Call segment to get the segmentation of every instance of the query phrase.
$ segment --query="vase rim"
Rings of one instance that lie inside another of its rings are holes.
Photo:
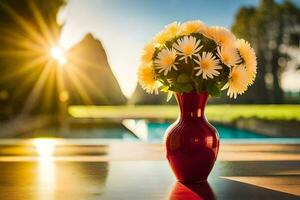
[[[188,94],[203,95],[208,95],[209,96],[208,92],[204,91],[199,92],[193,91],[191,92],[176,92],[176,95],[183,95]]]

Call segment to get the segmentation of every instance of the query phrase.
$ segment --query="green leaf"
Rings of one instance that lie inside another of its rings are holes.
[[[183,73],[184,74],[180,74],[177,78],[177,82],[180,83],[189,83],[191,80],[189,76],[187,74]]]
[[[195,89],[198,94],[200,91],[200,86],[198,82],[194,82]]]
[[[176,92],[187,92],[185,93],[192,91],[194,89],[192,84],[190,83],[185,84],[173,83],[175,84],[171,86],[169,90]]]
[[[219,97],[221,94],[220,88],[218,86],[215,82],[207,82],[206,85],[206,89],[209,94],[214,97]]]
[[[172,70],[167,74],[167,78],[175,79],[178,75],[178,72],[174,70]]]
[[[182,92],[186,92],[187,93],[192,91],[193,89],[193,88],[192,84],[185,84],[181,85],[181,88]]]
[[[169,87],[169,91],[177,92],[181,92],[181,89],[173,85]]]
[[[203,80],[201,76],[196,76],[192,77],[192,78],[196,92],[198,93],[202,91],[203,89]]]

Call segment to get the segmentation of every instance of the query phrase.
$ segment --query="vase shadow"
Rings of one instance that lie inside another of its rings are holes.
[[[251,184],[229,179],[224,177],[222,177],[215,180],[213,180],[214,190],[214,191],[216,195],[216,199],[245,199],[243,200],[252,199],[262,199],[283,200],[292,200],[297,199],[299,198],[295,195],[284,192],[266,188],[261,185],[257,185]]]
[[[195,184],[185,184],[180,182],[176,182],[176,184],[174,185],[172,190],[169,196],[169,200],[212,200],[216,200],[215,196],[208,182],[204,182]]]
[[[230,200],[235,199],[262,199],[285,200],[290,200],[299,199],[299,196],[285,192],[278,191],[271,189],[266,188],[259,185],[255,185],[232,180],[222,177],[218,177],[210,180],[211,185],[213,185],[213,190],[208,182],[199,183],[195,184],[188,184],[177,182],[173,187],[169,195],[169,200],[213,200],[220,199],[224,200],[226,199]]]

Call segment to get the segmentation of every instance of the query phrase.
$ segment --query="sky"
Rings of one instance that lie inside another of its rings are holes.
[[[137,80],[136,73],[139,63],[140,52],[145,44],[158,32],[167,24],[176,21],[181,22],[198,19],[209,25],[215,25],[230,28],[234,20],[235,14],[241,6],[257,6],[260,0],[69,0],[67,6],[62,11],[58,19],[65,23],[63,28],[60,43],[65,48],[69,48],[81,40],[87,33],[91,33],[102,42],[107,54],[109,63],[117,79],[124,94],[128,97],[132,94],[136,86]],[[290,76],[286,84],[285,82],[285,87],[292,87],[300,77],[294,77]],[[294,0],[299,6],[300,0]]]

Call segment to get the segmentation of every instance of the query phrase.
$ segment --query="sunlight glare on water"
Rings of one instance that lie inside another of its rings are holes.
[[[48,139],[34,139],[33,143],[35,147],[39,157],[38,174],[38,181],[39,185],[38,190],[38,199],[50,200],[54,200],[55,198],[54,193],[55,195],[55,187],[56,175],[55,164],[53,161],[53,156],[55,149],[56,144],[56,140],[54,139],[50,139],[46,138]]]
[[[43,160],[47,160],[51,159],[54,153],[55,149],[56,141],[53,139],[35,139],[33,142],[34,145],[38,154],[40,159]]]

